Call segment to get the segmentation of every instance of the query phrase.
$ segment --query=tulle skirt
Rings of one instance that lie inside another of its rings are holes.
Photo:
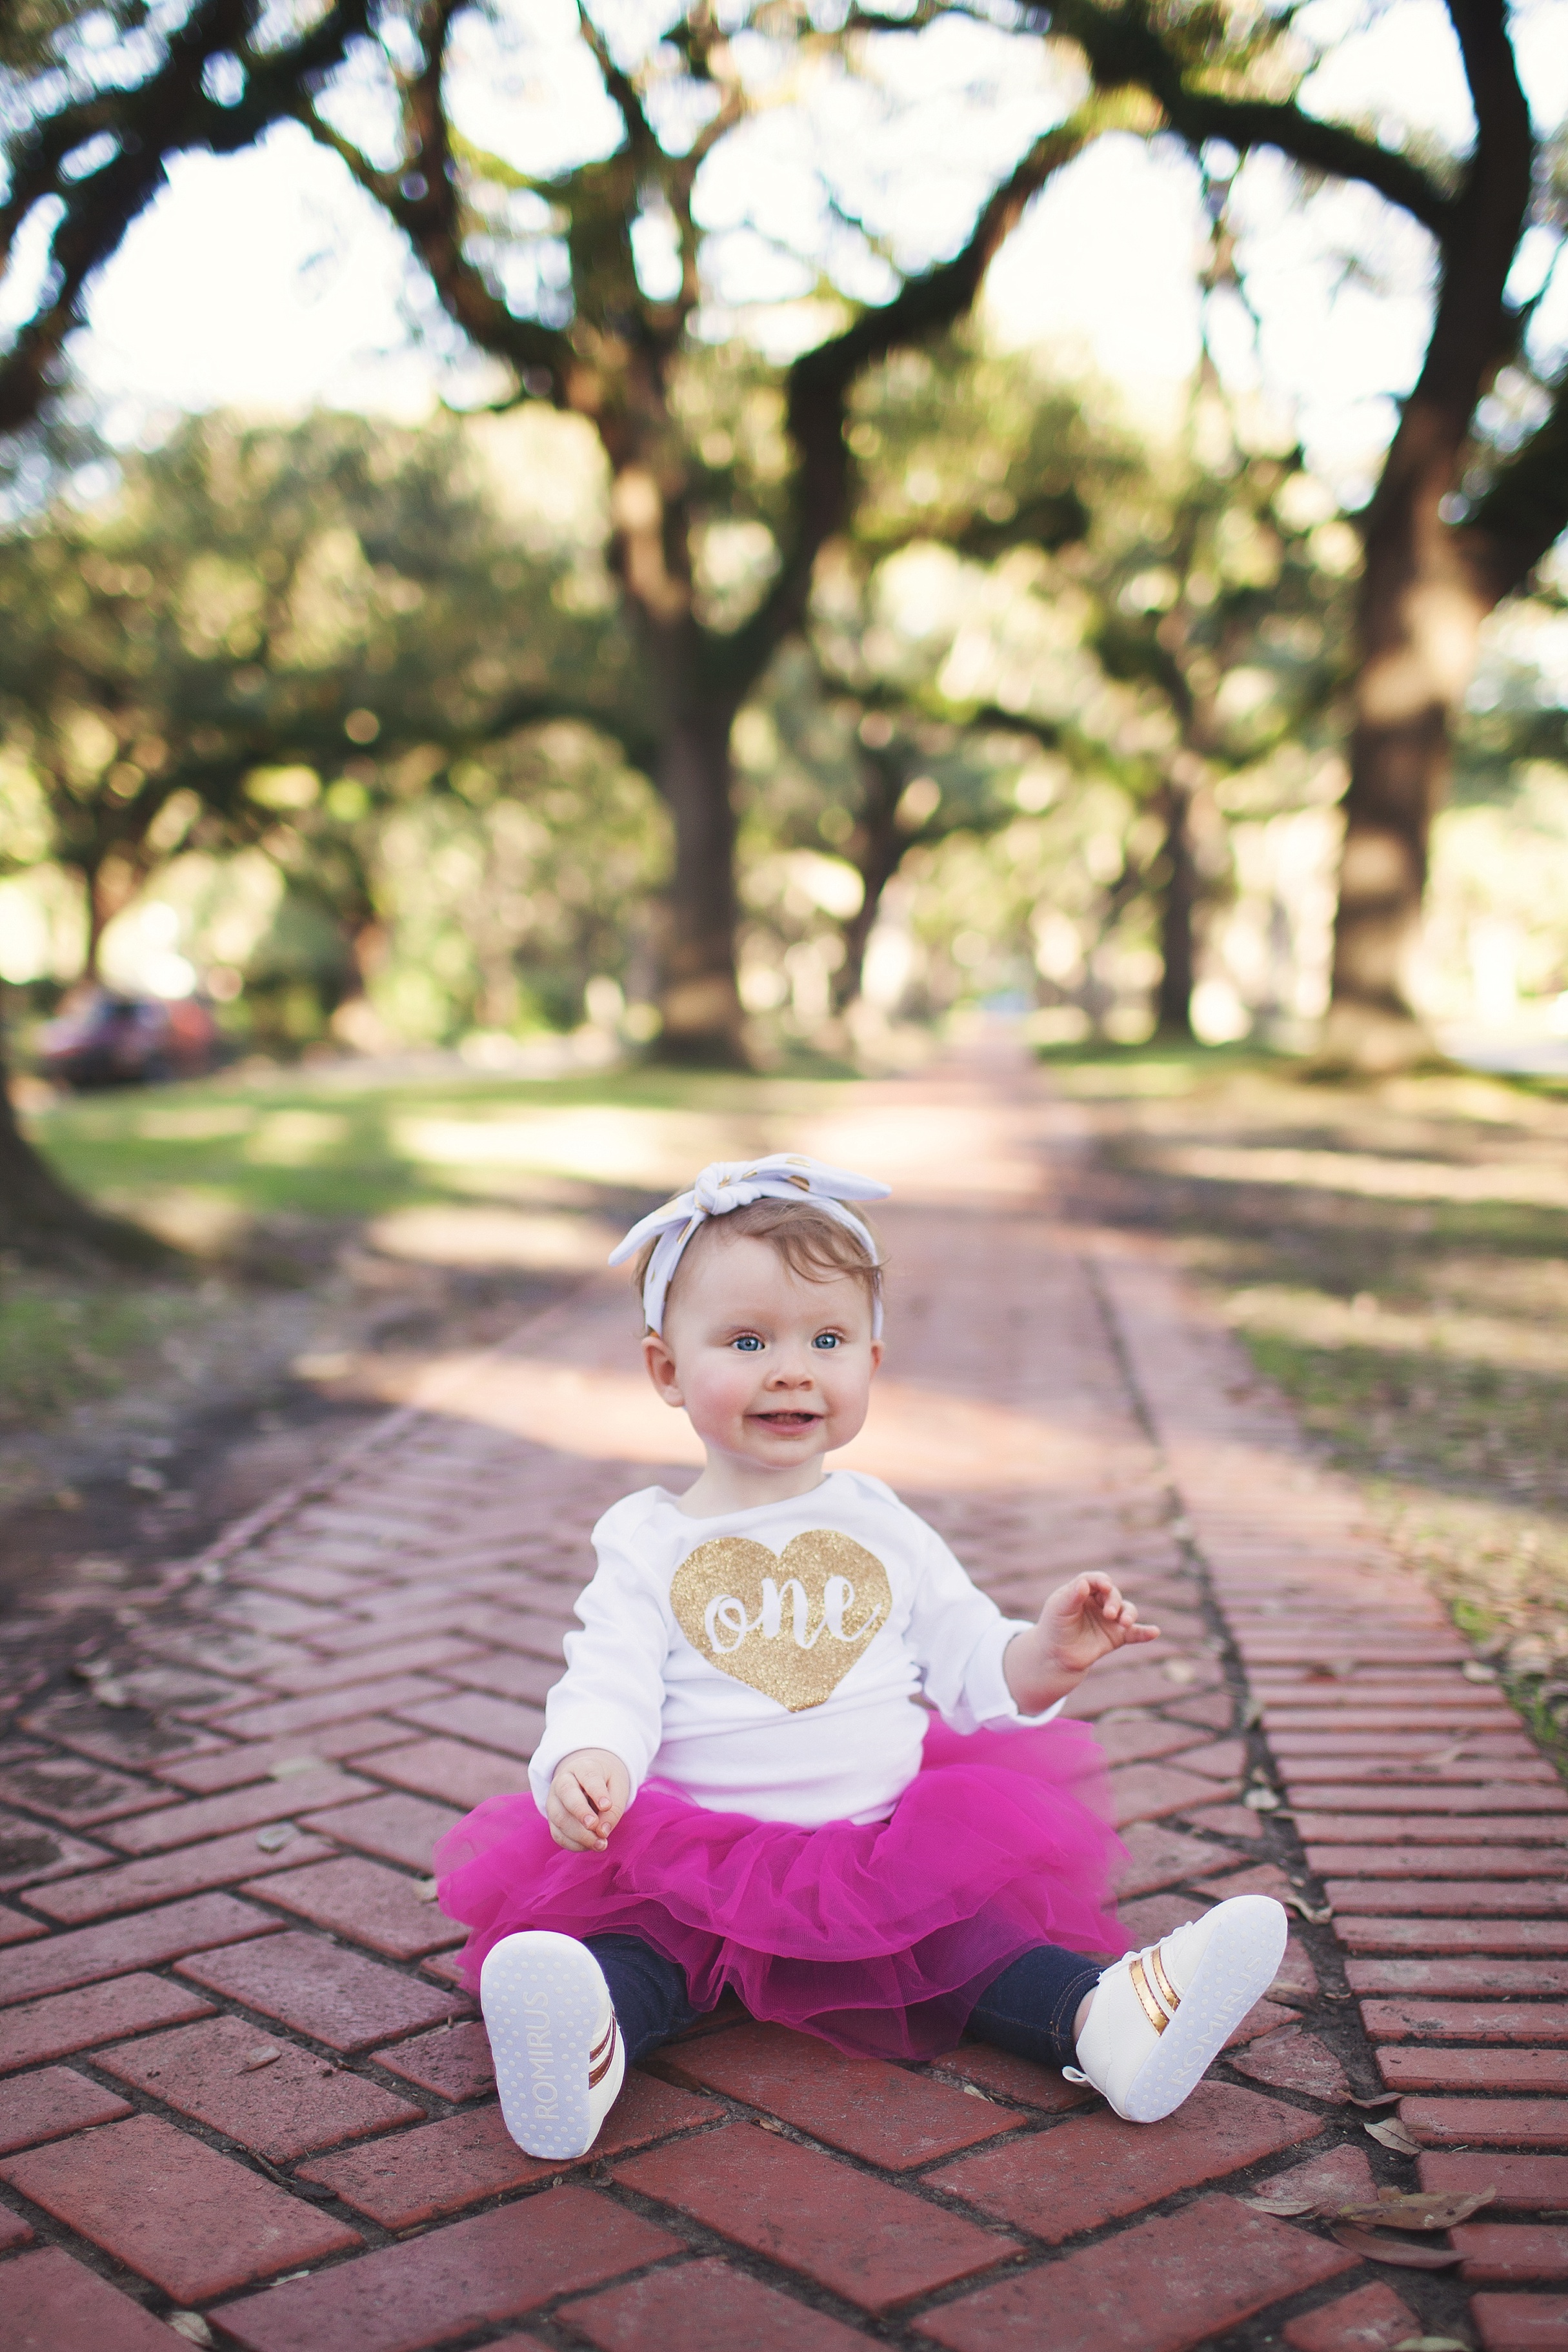
[[[934,1717],[925,1738],[922,1766],[887,1821],[862,1826],[842,1820],[810,1829],[704,1808],[656,1780],[645,1783],[601,1854],[570,1853],[556,1846],[529,1793],[489,1798],[438,1842],[434,1857],[441,1908],[472,1931],[460,1960],[470,1986],[493,1944],[519,1929],[551,1929],[580,1939],[606,1932],[634,1935],[683,1968],[695,2008],[708,2011],[729,1988],[753,2017],[809,2031],[848,2053],[923,2060],[953,2047],[984,1988],[1024,1951],[1044,1943],[1097,1956],[1127,1949],[1109,1894],[1124,1851],[1110,1825],[1103,1754],[1088,1727],[1071,1720],[1008,1733],[956,1735]]]

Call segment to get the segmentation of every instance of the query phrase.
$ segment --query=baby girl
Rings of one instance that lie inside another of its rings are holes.
[[[489,1799],[447,1836],[437,1855],[442,1906],[473,1930],[464,1958],[479,1989],[507,2130],[533,2156],[566,2161],[589,2150],[632,2064],[734,1992],[752,2016],[801,2029],[848,2053],[927,2060],[968,2034],[1089,2082],[1128,2120],[1153,2121],[1177,2107],[1275,1974],[1286,1942],[1282,1908],[1263,1896],[1234,1897],[1138,1953],[1127,1954],[1108,1892],[1122,1850],[1094,1801],[1104,1779],[1093,1735],[1059,1711],[1097,1660],[1158,1637],[1104,1574],[1082,1574],[1050,1595],[1036,1624],[1003,1617],[933,1530],[875,1477],[825,1464],[860,1432],[883,1351],[883,1268],[872,1232],[847,1203],[884,1196],[886,1187],[792,1154],[708,1167],[691,1191],[632,1228],[611,1262],[636,1254],[647,1371],[660,1397],[689,1417],[706,1465],[682,1495],[653,1486],[615,1504],[593,1530],[598,1570],[581,1596],[526,1795]]]

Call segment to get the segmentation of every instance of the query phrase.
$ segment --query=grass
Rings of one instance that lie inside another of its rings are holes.
[[[1113,1213],[1169,1232],[1264,1372],[1282,1389],[1328,1455],[1358,1482],[1401,1556],[1427,1578],[1500,1672],[1539,1733],[1568,1758],[1568,1087],[1437,1071],[1361,1087],[1316,1083],[1289,1063],[1242,1050],[1168,1049],[1050,1057],[1058,1082],[1095,1126]]]
[[[0,1433],[47,1427],[75,1409],[176,1373],[187,1355],[184,1336],[228,1313],[243,1335],[245,1279],[259,1276],[328,1293],[344,1252],[412,1212],[513,1212],[519,1249],[537,1248],[539,1271],[579,1261],[561,1250],[564,1227],[598,1209],[619,1224],[712,1158],[775,1145],[762,1121],[831,1100],[838,1070],[824,1065],[774,1077],[643,1068],[528,1081],[472,1072],[432,1059],[419,1066],[328,1064],[273,1071],[246,1069],[179,1086],[123,1089],[64,1098],[26,1118],[29,1135],[77,1191],[140,1222],[192,1254],[189,1272],[158,1276],[36,1272],[0,1262]]]

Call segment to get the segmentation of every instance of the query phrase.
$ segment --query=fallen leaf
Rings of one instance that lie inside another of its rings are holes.
[[[1176,1658],[1166,1659],[1164,1671],[1167,1679],[1180,1685],[1189,1684],[1196,1678],[1197,1669],[1186,1661]]]
[[[1291,1890],[1281,1894],[1279,1899],[1295,1910],[1305,1920],[1312,1924],[1324,1924],[1334,1916],[1333,1906],[1328,1905],[1315,1906],[1304,1896]]]
[[[413,1890],[416,1899],[424,1902],[433,1902],[437,1898],[438,1884],[434,1877],[414,1883]]]
[[[1437,2270],[1458,2264],[1464,2258],[1458,2250],[1415,2245],[1404,2240],[1385,2240],[1350,2223],[1337,2223],[1331,2233],[1339,2244],[1362,2257],[1397,2267]]]
[[[1291,1980],[1278,1979],[1269,1987],[1265,1998],[1276,2003],[1291,2006],[1312,2007],[1316,1996],[1309,1988]]]
[[[194,2344],[205,2347],[214,2343],[208,2323],[200,2314],[190,2311],[176,2311],[167,2315],[167,2324],[173,2332]]]
[[[1241,1801],[1245,1806],[1256,1811],[1269,1812],[1279,1809],[1281,1801],[1277,1793],[1268,1787],[1257,1787],[1247,1790]]]
[[[1475,1660],[1466,1660],[1460,1669],[1462,1677],[1471,1683],[1495,1683],[1498,1678],[1496,1670]]]
[[[1318,2214],[1319,2209],[1315,2200],[1286,2197],[1264,2197],[1248,2198],[1239,2200],[1251,2210],[1273,2217],[1289,2219]]]
[[[1364,2110],[1372,2111],[1398,2104],[1405,2094],[1396,2091],[1364,2098],[1351,2094],[1345,2103]]]
[[[261,2044],[252,2049],[242,2063],[242,2072],[256,2071],[278,2061],[283,2053],[281,2047],[275,2044]]]
[[[267,1776],[277,1781],[300,1773],[321,1769],[322,1759],[312,1755],[300,1755],[281,1759],[269,1766]]]
[[[264,1852],[272,1853],[279,1851],[294,1841],[300,1833],[294,1823],[284,1822],[268,1825],[256,1832],[255,1843]]]
[[[1472,2352],[1472,2347],[1466,2340],[1444,2336],[1421,2336],[1406,2338],[1391,2348],[1391,2352]]]
[[[977,2085],[967,2082],[962,2086],[965,2095],[983,2101],[991,2104],[987,2095]]]
[[[1384,2146],[1397,2153],[1407,2155],[1421,2154],[1421,2145],[1397,2117],[1382,2122],[1366,2124],[1364,2127],[1367,2133]]]
[[[1336,2219],[1351,2223],[1413,2231],[1441,2230],[1455,2226],[1494,2200],[1497,2189],[1491,2188],[1474,2193],[1381,2191],[1375,2202],[1347,2204],[1338,2207]]]

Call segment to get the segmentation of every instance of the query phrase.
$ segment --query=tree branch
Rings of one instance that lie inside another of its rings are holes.
[[[1495,603],[1525,588],[1533,571],[1568,526],[1568,369],[1557,380],[1552,408],[1537,432],[1499,468],[1467,520],[1456,527],[1455,539],[1469,565]]]
[[[162,63],[145,81],[128,90],[112,89],[46,119],[21,142],[14,163],[13,194],[0,218],[0,255],[8,255],[23,220],[47,197],[56,196],[63,208],[50,241],[51,273],[44,299],[0,362],[0,433],[14,432],[32,422],[47,394],[55,366],[68,336],[83,323],[85,286],[118,248],[129,226],[162,188],[169,155],[197,147],[229,154],[254,142],[273,122],[294,111],[301,88],[310,88],[341,61],[350,39],[366,33],[369,0],[337,0],[322,21],[285,51],[257,55],[245,46],[259,12],[258,0],[204,0],[170,38]],[[246,88],[235,106],[223,107],[205,95],[202,78],[211,58],[237,52],[246,67]],[[61,179],[61,163],[84,140],[106,132],[119,140],[118,152],[99,169],[76,182]]]

